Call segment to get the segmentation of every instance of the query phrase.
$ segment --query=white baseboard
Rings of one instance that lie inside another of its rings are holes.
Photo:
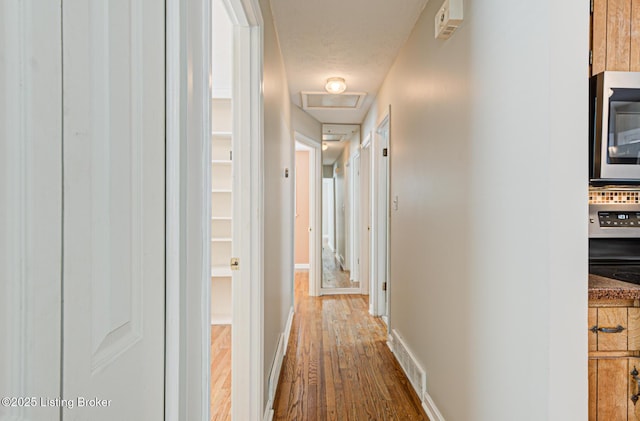
[[[291,307],[284,331],[280,336],[278,343],[276,352],[271,369],[269,373],[267,401],[263,420],[268,421],[273,418],[273,405],[284,358],[287,348],[293,319],[294,311],[293,307]]]
[[[288,347],[289,340],[294,314],[294,309],[295,308],[291,307],[285,327],[284,336],[283,341],[284,339],[283,358],[287,351]]]
[[[422,406],[426,413],[430,421],[445,421],[444,418],[436,406],[429,394],[425,392],[425,396],[423,397]]]
[[[274,416],[274,410],[272,409],[267,409],[264,414],[263,421],[272,421]]]
[[[307,272],[310,268],[310,264],[308,263],[297,263],[294,265],[294,269],[298,271],[307,270]]]

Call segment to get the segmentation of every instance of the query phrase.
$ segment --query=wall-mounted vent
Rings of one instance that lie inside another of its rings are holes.
[[[426,394],[426,373],[414,356],[397,330],[393,329],[392,334],[392,351],[403,369],[409,380],[420,399],[423,400]]]
[[[322,92],[301,92],[301,94],[303,109],[308,110],[355,110],[361,107],[367,94],[363,92],[348,92],[341,94],[330,94]]]

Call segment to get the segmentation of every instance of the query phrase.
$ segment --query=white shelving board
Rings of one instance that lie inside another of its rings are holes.
[[[211,134],[211,201],[212,207],[211,230],[211,252],[212,320],[231,322],[231,292],[232,272],[229,266],[232,252],[232,222],[233,218],[232,207],[232,133],[224,130],[231,129],[231,99],[212,99],[212,125],[214,129]]]
[[[232,272],[230,268],[225,266],[214,266],[212,267],[211,276],[214,277],[230,277],[232,276]]]

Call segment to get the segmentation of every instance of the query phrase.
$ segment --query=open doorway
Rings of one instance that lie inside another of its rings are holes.
[[[320,143],[297,132],[294,134],[295,140],[295,157],[294,234],[294,271],[299,272],[308,272],[308,294],[312,296],[319,295],[320,281],[322,275],[320,242],[322,237],[322,212],[321,156]]]
[[[360,125],[351,124],[323,124],[322,162],[323,168],[323,227],[322,250],[322,294],[330,294],[361,293],[357,267],[359,263],[359,230],[355,226],[359,224],[359,197],[355,199],[358,193],[359,171]]]
[[[211,4],[212,11],[211,116],[211,297],[211,377],[210,396],[211,420],[230,420],[232,405],[232,334],[233,322],[232,273],[230,265],[234,240],[233,223],[233,137],[232,79],[233,63],[232,53],[233,47],[233,26],[222,0],[213,0]]]

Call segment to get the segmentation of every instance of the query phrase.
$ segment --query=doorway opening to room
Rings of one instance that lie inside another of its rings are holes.
[[[322,124],[322,223],[322,275],[321,294],[362,294],[361,284],[359,280],[360,250],[360,178],[360,124]]]
[[[321,215],[322,211],[321,204],[321,156],[320,143],[296,132],[295,137],[295,171],[294,204],[294,269],[297,277],[305,278],[304,283],[308,285],[308,295],[313,296],[319,295],[320,281],[322,274],[320,241],[321,237]]]
[[[232,403],[232,346],[233,312],[232,282],[233,276],[231,265],[233,246],[237,240],[234,235],[233,222],[234,211],[233,188],[234,167],[233,162],[233,106],[232,102],[233,44],[233,26],[222,0],[213,0],[211,4],[212,14],[211,49],[212,53],[211,66],[211,221],[210,225],[211,243],[211,367],[210,396],[211,420],[230,420]]]

